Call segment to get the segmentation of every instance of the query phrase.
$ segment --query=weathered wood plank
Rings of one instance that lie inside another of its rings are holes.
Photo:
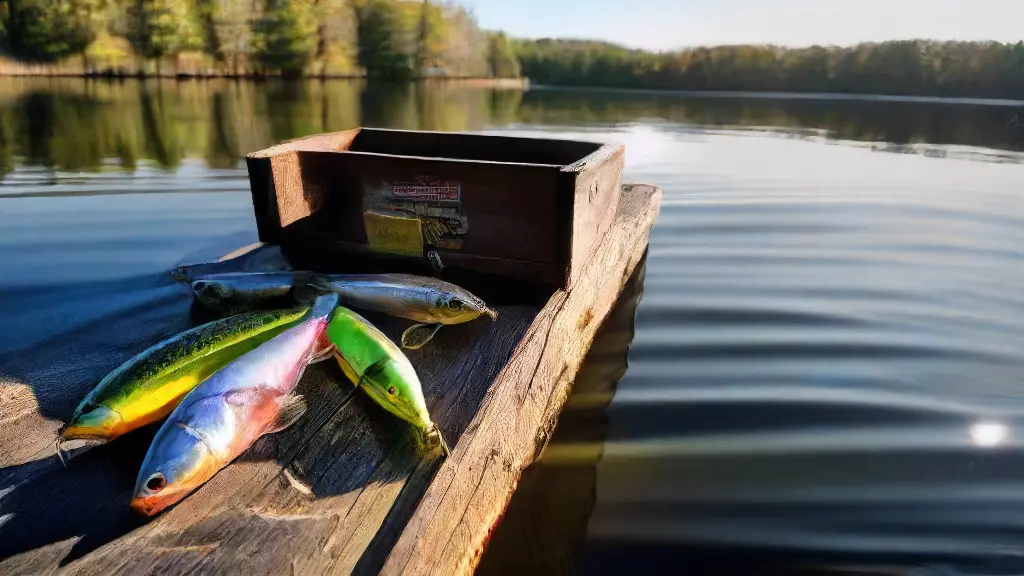
[[[125,505],[153,430],[142,431],[76,458],[65,471],[53,457],[14,463],[0,470],[0,489],[12,488],[0,501],[0,516],[11,514],[0,530],[0,573],[48,573],[99,574],[249,572],[257,574],[300,573],[454,572],[471,570],[488,530],[506,503],[523,468],[534,459],[551,430],[586,348],[646,245],[646,236],[656,214],[660,190],[638,185],[625,190],[615,225],[581,281],[570,293],[557,292],[542,309],[526,305],[499,306],[498,322],[482,320],[442,329],[430,346],[408,354],[423,382],[429,408],[455,453],[444,462],[437,453],[425,456],[407,427],[352,390],[333,363],[321,363],[308,370],[299,388],[310,400],[311,411],[290,430],[266,437],[177,506],[147,523],[133,517]],[[83,391],[82,382],[63,392],[59,412],[68,412]],[[408,324],[376,316],[369,318],[394,338]],[[178,326],[169,311],[151,331],[165,333]],[[46,438],[34,438],[20,452],[46,444]],[[42,425],[55,430],[56,422],[33,416]],[[14,402],[20,415],[30,404]],[[0,405],[0,420],[10,416]]]
[[[499,524],[490,538],[476,571],[477,576],[517,576],[527,574],[570,574],[576,572],[586,548],[587,526],[597,498],[597,470],[608,428],[608,407],[628,366],[628,353],[634,338],[636,309],[642,297],[646,270],[646,256],[637,266],[610,313],[600,327],[577,375],[551,438],[538,460],[525,470]]]
[[[301,419],[295,429],[267,437],[176,507],[138,529],[68,565],[66,571],[81,574],[134,573],[156,569],[173,572],[199,569],[203,573],[240,569],[261,574],[276,574],[294,567],[305,573],[349,572],[361,558],[403,490],[424,490],[429,478],[421,478],[422,486],[408,486],[406,481],[418,465],[429,465],[412,441],[409,428],[369,402],[361,393],[349,393],[351,387],[333,365],[325,363],[311,369],[301,385],[316,412]],[[504,307],[498,323],[483,322],[442,330],[431,345],[409,356],[422,376],[430,405],[447,437],[457,441],[456,429],[466,426],[457,416],[446,418],[455,403],[479,401],[491,380],[509,356],[535,311],[528,308]],[[282,473],[284,469],[311,488],[312,495],[304,494],[292,487]],[[394,337],[401,325],[381,318],[377,323]],[[239,547],[259,559],[256,565],[240,564]],[[458,395],[443,395],[459,380],[465,383]]]
[[[449,460],[445,461],[383,567],[384,574],[456,574],[473,570],[488,534],[507,503],[524,468],[533,461],[542,448],[563,405],[572,380],[597,329],[647,246],[647,237],[657,213],[661,190],[634,186],[624,191],[618,216],[603,245],[571,291],[558,291],[537,317],[507,366],[502,370]]]

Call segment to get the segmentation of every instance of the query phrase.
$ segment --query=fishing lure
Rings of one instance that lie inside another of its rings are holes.
[[[417,349],[428,343],[442,326],[467,322],[485,315],[496,321],[498,314],[482,300],[463,288],[436,278],[407,274],[338,275],[319,275],[308,272],[272,272],[268,273],[237,273],[208,275],[198,278],[192,285],[198,299],[211,309],[225,313],[269,307],[277,300],[289,296],[304,303],[320,293],[338,293],[342,305],[408,319],[418,322],[403,333],[401,343],[404,348]]]
[[[333,347],[325,336],[328,320],[337,303],[337,296],[332,294],[318,298],[300,322],[232,362],[188,393],[159,429],[147,453],[139,474],[130,507],[140,513],[151,516],[179,501],[211,478],[221,469],[241,454],[261,436],[283,430],[297,421],[306,410],[306,401],[293,392],[307,365],[328,357]]]
[[[56,443],[58,457],[64,462],[65,452],[69,457],[86,449],[109,442],[126,433],[161,419],[168,415],[189,391],[232,361],[282,332],[304,316],[307,308],[248,313],[218,320],[191,329],[159,342],[128,360],[110,373],[84,398],[60,433]]]
[[[446,455],[450,452],[437,426],[432,422],[425,403],[421,384],[413,366],[399,348],[379,330],[358,314],[344,307],[339,307],[332,316],[327,328],[327,337],[334,346],[334,354],[345,375],[358,387],[364,390],[373,401],[394,415],[412,424],[425,433],[428,439],[439,444]]]

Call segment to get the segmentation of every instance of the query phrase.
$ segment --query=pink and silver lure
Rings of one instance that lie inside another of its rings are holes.
[[[305,411],[305,401],[293,392],[308,363],[328,358],[333,348],[325,334],[328,321],[338,302],[337,294],[318,297],[303,321],[234,361],[189,392],[159,429],[144,460],[130,505],[137,512],[151,516],[176,503],[207,481],[263,435],[283,430],[296,421]]]

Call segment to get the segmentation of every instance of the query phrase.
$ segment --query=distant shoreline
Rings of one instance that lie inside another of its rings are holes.
[[[871,101],[944,104],[964,104],[1011,107],[1024,107],[1024,100],[987,98],[893,95],[866,93],[822,93],[800,92],[744,91],[714,91],[626,88],[594,87],[537,84],[530,86],[530,90],[547,91],[574,91],[601,92],[625,94],[672,95],[691,97],[716,98],[781,99],[852,101]]]
[[[457,83],[483,87],[506,89],[528,89],[530,84],[527,78],[493,78],[481,77],[437,76],[403,79],[379,79],[356,75],[318,74],[309,74],[296,77],[284,77],[278,74],[255,74],[251,73],[233,74],[229,73],[171,72],[156,74],[149,73],[89,72],[71,69],[62,69],[44,65],[16,65],[16,68],[0,65],[0,77],[23,78],[33,77],[46,78],[76,78],[117,81],[124,80],[242,80],[258,82],[272,80],[292,81],[297,80],[352,80],[398,82]]]
[[[468,85],[483,88],[557,92],[582,92],[633,95],[665,95],[695,98],[718,98],[784,100],[865,101],[931,104],[992,106],[999,107],[1024,107],[1024,100],[972,97],[955,97],[859,93],[685,90],[632,88],[546,84],[533,84],[526,78],[495,78],[442,76],[400,79],[369,78],[365,76],[328,74],[310,74],[288,79],[277,74],[255,74],[205,73],[191,72],[151,74],[104,72],[86,72],[79,70],[58,69],[47,65],[18,65],[15,71],[9,66],[0,66],[0,77],[24,78],[29,77],[52,78],[75,78],[105,80],[241,80],[257,82],[272,81],[334,80],[425,83],[447,83]]]

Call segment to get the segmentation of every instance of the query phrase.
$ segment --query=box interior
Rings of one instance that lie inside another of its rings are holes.
[[[601,143],[582,142],[563,140],[543,139],[450,133],[416,132],[362,129],[355,137],[347,148],[348,152],[362,152],[406,156],[554,166],[565,166],[576,162],[601,148]]]

